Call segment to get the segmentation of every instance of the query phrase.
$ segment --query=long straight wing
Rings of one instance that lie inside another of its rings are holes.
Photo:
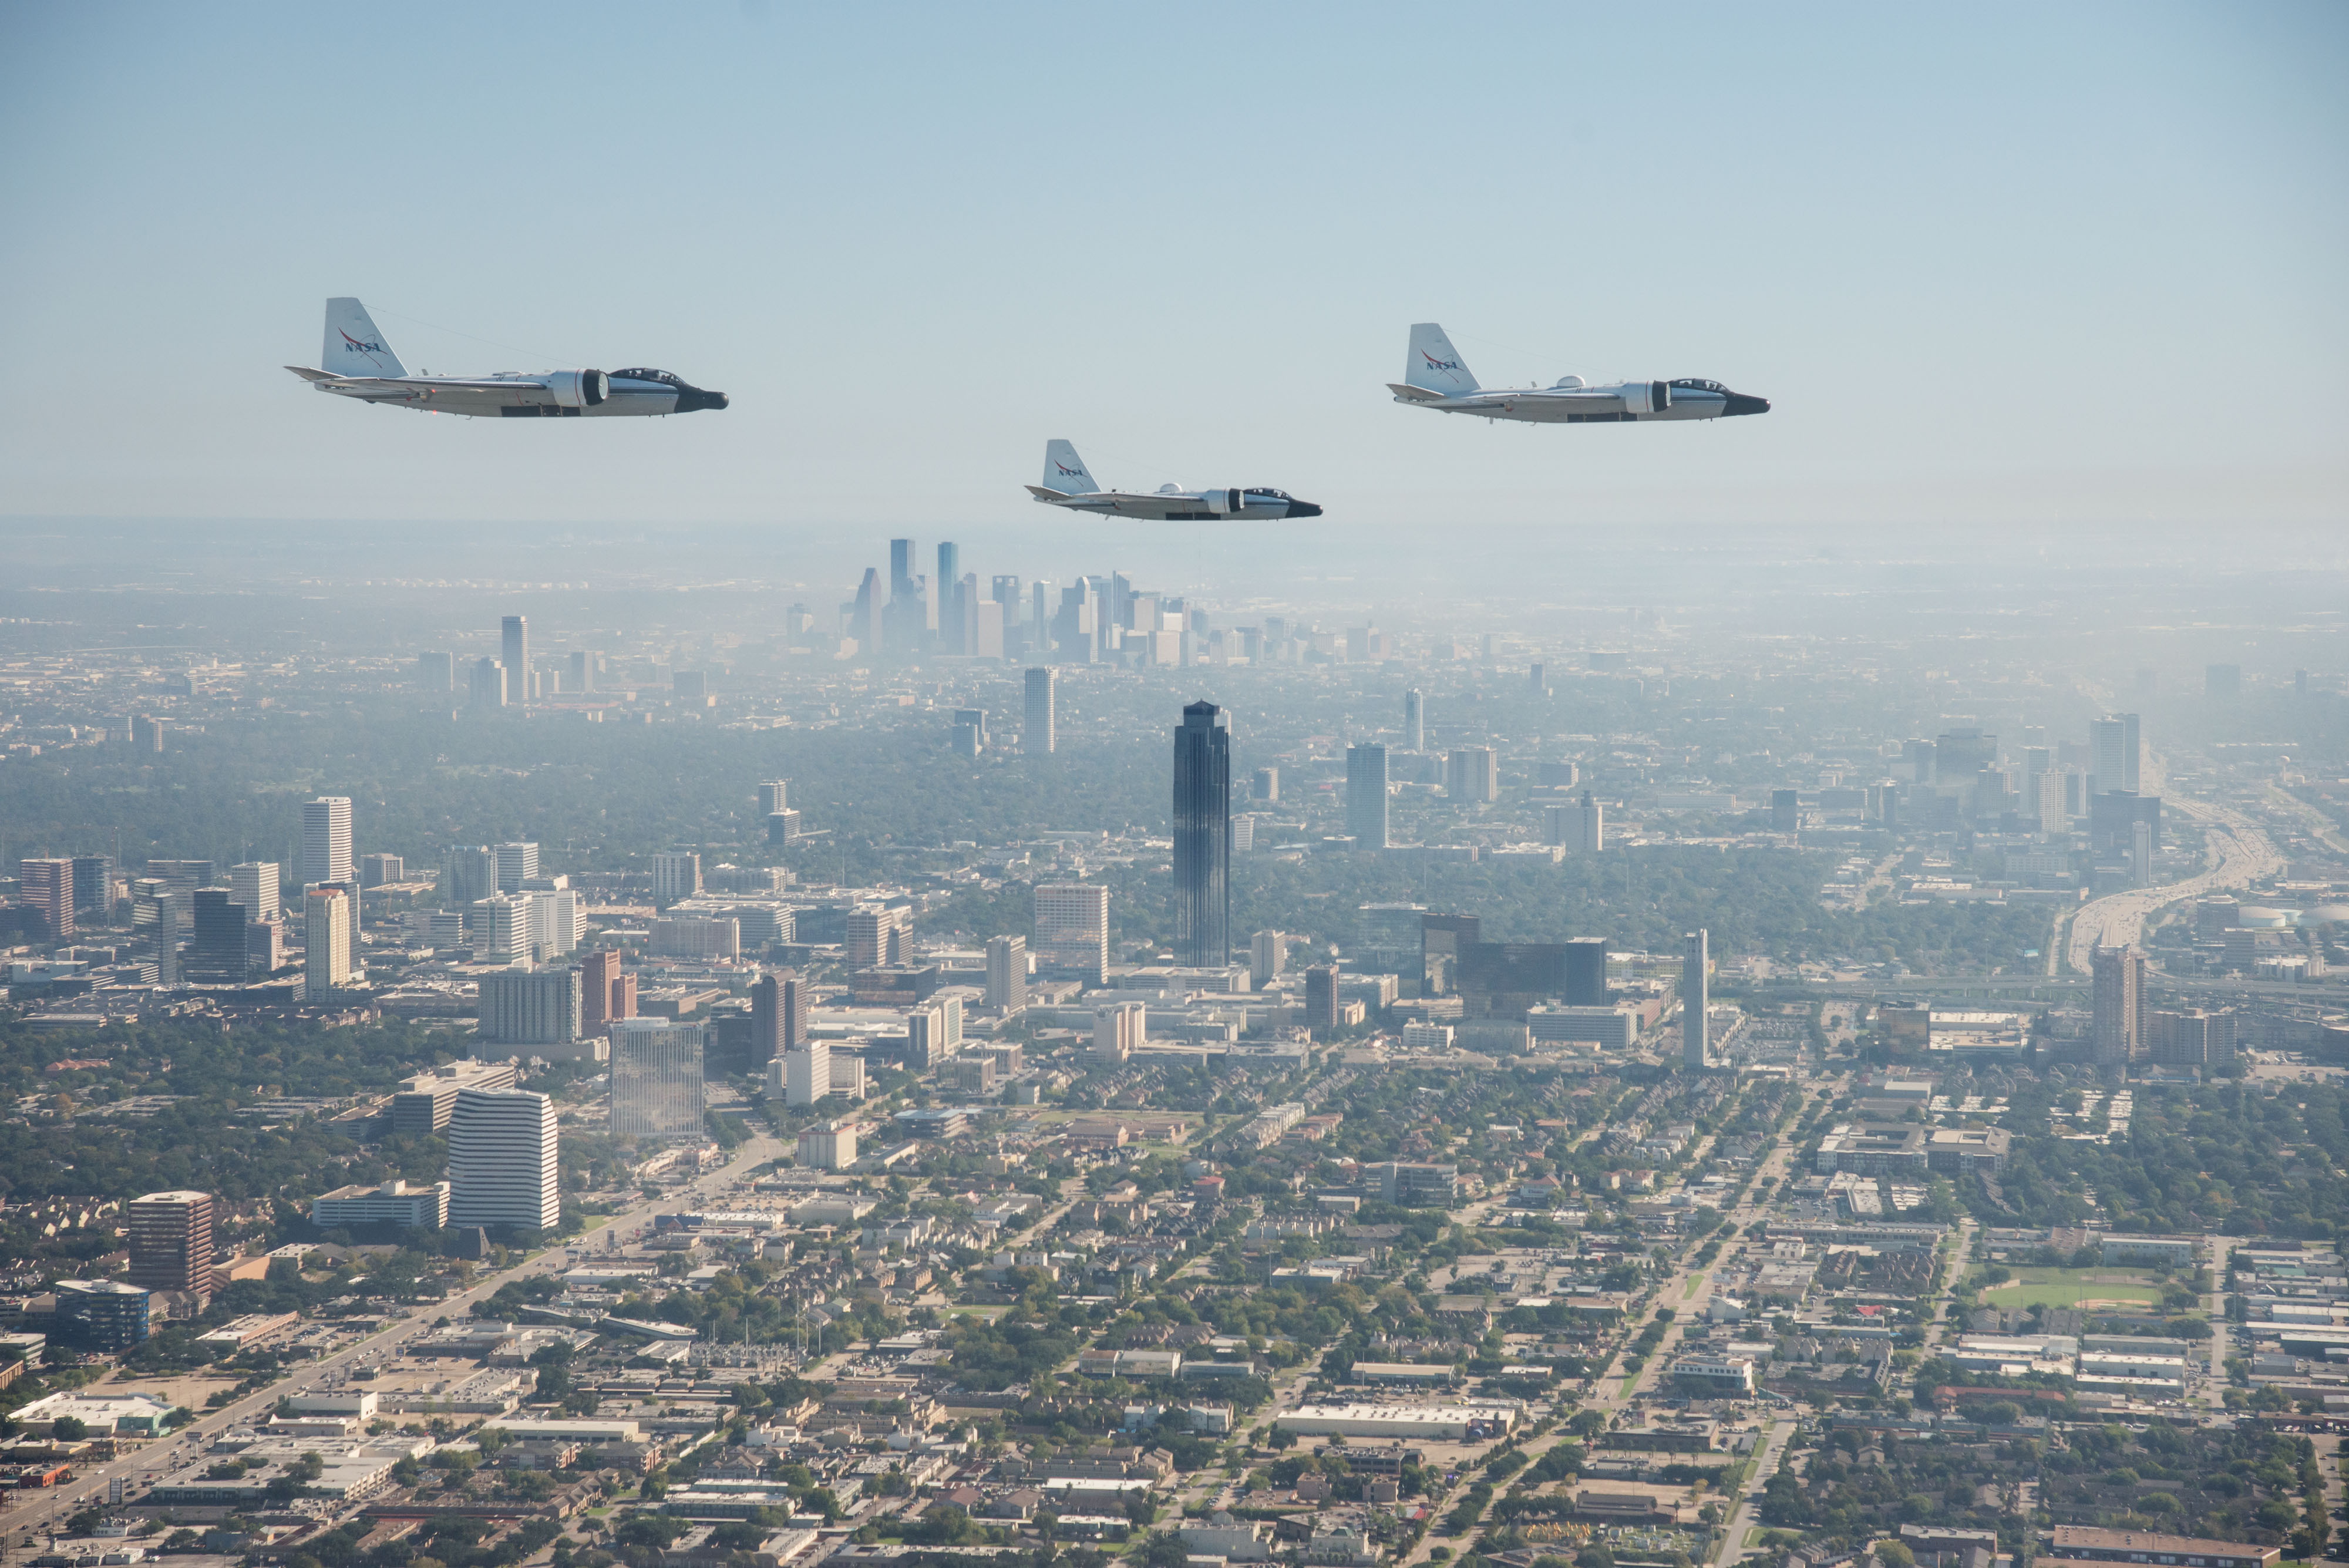
[[[544,379],[514,378],[474,379],[447,378],[349,378],[289,365],[285,368],[307,380],[336,389],[366,394],[380,392],[388,395],[440,389],[499,391],[519,389],[547,389],[550,384]]]

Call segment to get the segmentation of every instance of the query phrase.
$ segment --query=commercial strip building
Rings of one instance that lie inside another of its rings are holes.
[[[1381,1438],[1426,1438],[1459,1440],[1503,1435],[1513,1429],[1523,1412],[1517,1405],[1497,1403],[1475,1405],[1308,1404],[1277,1417],[1276,1427],[1299,1436],[1323,1435]]]

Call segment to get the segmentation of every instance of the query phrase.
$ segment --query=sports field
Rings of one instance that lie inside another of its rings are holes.
[[[2133,1308],[2159,1304],[2162,1289],[2147,1274],[2105,1268],[2077,1269],[2046,1267],[2029,1267],[2014,1271],[2015,1278],[2006,1284],[1983,1291],[1984,1303],[2002,1308],[2026,1308],[2035,1304],[2061,1308]]]

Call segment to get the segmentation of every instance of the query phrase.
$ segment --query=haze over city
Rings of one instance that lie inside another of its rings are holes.
[[[2339,6],[812,8],[752,1],[701,10],[0,6],[0,1568],[2066,1568],[2349,1563],[2341,1427],[2349,1417],[2349,460],[2343,455],[2346,23]]]

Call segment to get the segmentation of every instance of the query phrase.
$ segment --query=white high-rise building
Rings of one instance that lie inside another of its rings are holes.
[[[1287,934],[1278,930],[1268,929],[1256,932],[1251,940],[1250,981],[1253,986],[1259,990],[1286,971]]]
[[[830,1096],[833,1089],[831,1054],[827,1042],[811,1039],[804,1049],[785,1051],[777,1060],[782,1068],[784,1103],[788,1106],[807,1106]]]
[[[759,806],[758,815],[761,821],[787,810],[788,780],[772,780],[759,783],[757,786]]]
[[[2131,858],[2133,884],[2141,888],[2150,886],[2152,881],[2152,828],[2149,823],[2141,819],[2132,823]]]
[[[351,899],[338,888],[313,888],[305,898],[305,993],[313,998],[351,983],[357,972],[352,960],[354,937]]]
[[[666,1019],[638,1019],[615,1021],[610,1027],[611,1130],[614,1136],[645,1138],[699,1138],[704,1133],[702,1026],[678,1024]]]
[[[1700,1071],[1708,1065],[1709,985],[1708,931],[1701,929],[1684,935],[1681,990],[1682,1006],[1683,1066]]]
[[[659,852],[651,857],[652,892],[656,903],[664,904],[677,899],[697,896],[701,890],[701,870],[698,852]]]
[[[1547,842],[1578,854],[1596,854],[1604,848],[1603,806],[1586,790],[1578,803],[1546,806]]]
[[[528,893],[512,896],[499,893],[479,901],[472,907],[471,926],[476,955],[486,961],[510,961],[531,958],[535,943],[536,928],[535,896]]]
[[[243,908],[247,922],[273,921],[281,912],[280,889],[280,867],[277,863],[248,862],[231,867],[232,902]]]
[[[469,1088],[458,1092],[447,1130],[450,1181],[449,1224],[549,1231],[560,1222],[557,1117],[550,1096],[517,1089],[484,1090]]]
[[[1095,1008],[1093,1054],[1096,1062],[1112,1064],[1126,1062],[1146,1037],[1146,1006],[1138,1001],[1104,1004]]]
[[[1056,670],[1047,667],[1034,667],[1025,670],[1024,713],[1021,747],[1024,755],[1050,755],[1055,749],[1056,704],[1055,700]]]
[[[351,799],[324,796],[304,803],[302,809],[303,840],[302,885],[329,883],[356,886]]]
[[[533,842],[508,842],[495,846],[497,886],[500,892],[512,893],[523,890],[525,882],[540,877],[539,844]]]
[[[1106,979],[1109,891],[1105,886],[1088,884],[1040,884],[1034,888],[1035,950],[1040,964],[1049,971],[1080,975],[1097,986]]]
[[[551,958],[574,952],[589,930],[585,897],[575,889],[566,888],[528,895],[532,910],[531,927],[541,958]]]
[[[1027,1002],[1028,961],[1025,938],[1019,936],[999,936],[990,939],[986,945],[986,1005],[1007,1014],[1023,1010]]]

